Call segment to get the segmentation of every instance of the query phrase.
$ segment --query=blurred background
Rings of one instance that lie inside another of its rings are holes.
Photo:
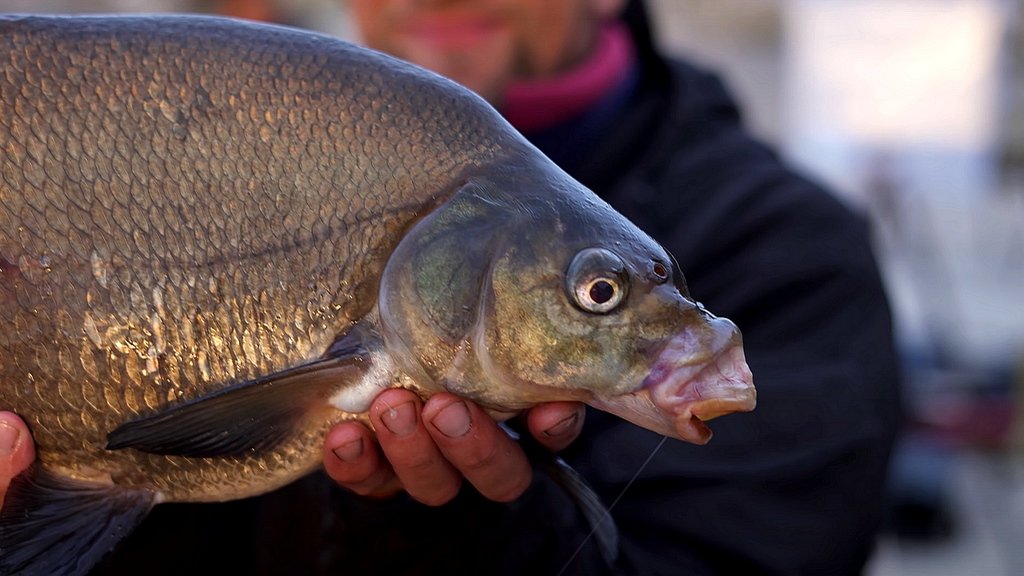
[[[745,107],[749,125],[763,138],[776,144],[798,168],[826,183],[850,205],[869,214],[897,321],[897,336],[907,370],[908,427],[894,460],[886,529],[867,576],[974,574],[1000,576],[1024,575],[1024,291],[1024,0],[649,0],[661,45],[720,71]],[[1,12],[218,12],[283,22],[355,39],[341,0],[0,0]]]

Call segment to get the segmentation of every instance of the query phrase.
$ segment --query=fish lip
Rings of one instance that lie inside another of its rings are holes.
[[[643,389],[648,392],[655,407],[672,420],[676,437],[703,445],[711,438],[711,431],[704,422],[729,413],[752,411],[756,405],[756,390],[753,385],[753,377],[745,359],[744,351],[737,333],[706,361],[694,364],[678,365],[671,369],[653,370],[643,383]],[[666,361],[671,365],[675,359],[673,351],[665,351],[656,364]]]
[[[609,396],[596,395],[587,400],[588,404],[652,431],[696,444],[706,444],[713,434],[704,422],[728,413],[752,411],[756,404],[756,393],[749,368],[746,363],[739,332],[730,321],[716,318],[710,321],[710,329],[697,334],[686,332],[676,335],[655,351],[651,369],[641,385],[631,392]]]

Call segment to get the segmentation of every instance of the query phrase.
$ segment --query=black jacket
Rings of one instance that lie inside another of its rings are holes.
[[[899,420],[898,376],[887,304],[863,222],[818,186],[797,175],[744,131],[734,105],[717,79],[685,64],[648,59],[644,87],[626,116],[611,126],[597,153],[570,171],[673,253],[687,276],[692,295],[716,313],[734,320],[743,332],[745,349],[758,391],[758,406],[754,413],[728,416],[711,424],[716,436],[703,448],[669,441],[614,510],[622,535],[625,572],[641,574],[859,574],[869,554],[878,525],[886,465]],[[600,414],[589,414],[588,423],[603,431],[572,447],[569,459],[610,499],[629,478],[645,447],[655,444],[650,434]]]
[[[898,418],[897,375],[887,305],[863,222],[818,186],[797,175],[745,132],[733,102],[717,79],[684,63],[669,63],[656,55],[641,29],[639,42],[642,70],[629,102],[589,141],[573,142],[586,153],[567,156],[565,168],[669,249],[684,270],[694,297],[740,326],[759,395],[756,411],[711,422],[716,437],[702,448],[669,440],[628,488],[622,492],[661,438],[602,413],[589,412],[583,436],[564,454],[612,508],[622,538],[618,564],[606,567],[592,541],[580,546],[590,529],[570,499],[542,473],[522,499],[507,505],[488,502],[467,487],[452,504],[432,509],[401,498],[386,502],[370,502],[350,495],[317,474],[271,495],[220,505],[162,505],[98,572],[131,573],[140,565],[149,573],[376,574],[560,574],[672,574],[858,574],[867,559],[879,521],[882,484]]]

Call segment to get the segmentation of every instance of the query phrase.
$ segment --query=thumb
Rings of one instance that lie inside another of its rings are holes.
[[[33,443],[26,425],[19,417],[10,412],[0,412],[0,506],[2,506],[3,500],[11,480],[29,466],[36,456]]]

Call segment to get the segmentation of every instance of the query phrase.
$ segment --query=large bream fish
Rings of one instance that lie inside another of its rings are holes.
[[[689,300],[683,277],[666,251],[544,157],[477,96],[427,71],[329,37],[284,28],[199,17],[0,17],[0,407],[24,416],[38,445],[38,463],[14,483],[0,515],[0,572],[82,573],[160,501],[216,501],[250,496],[280,487],[318,467],[325,430],[344,419],[361,419],[377,392],[401,385],[424,395],[446,389],[479,403],[500,419],[544,400],[579,400],[669,436],[702,443],[711,435],[703,421],[728,412],[752,410],[755,396],[736,328]]]

